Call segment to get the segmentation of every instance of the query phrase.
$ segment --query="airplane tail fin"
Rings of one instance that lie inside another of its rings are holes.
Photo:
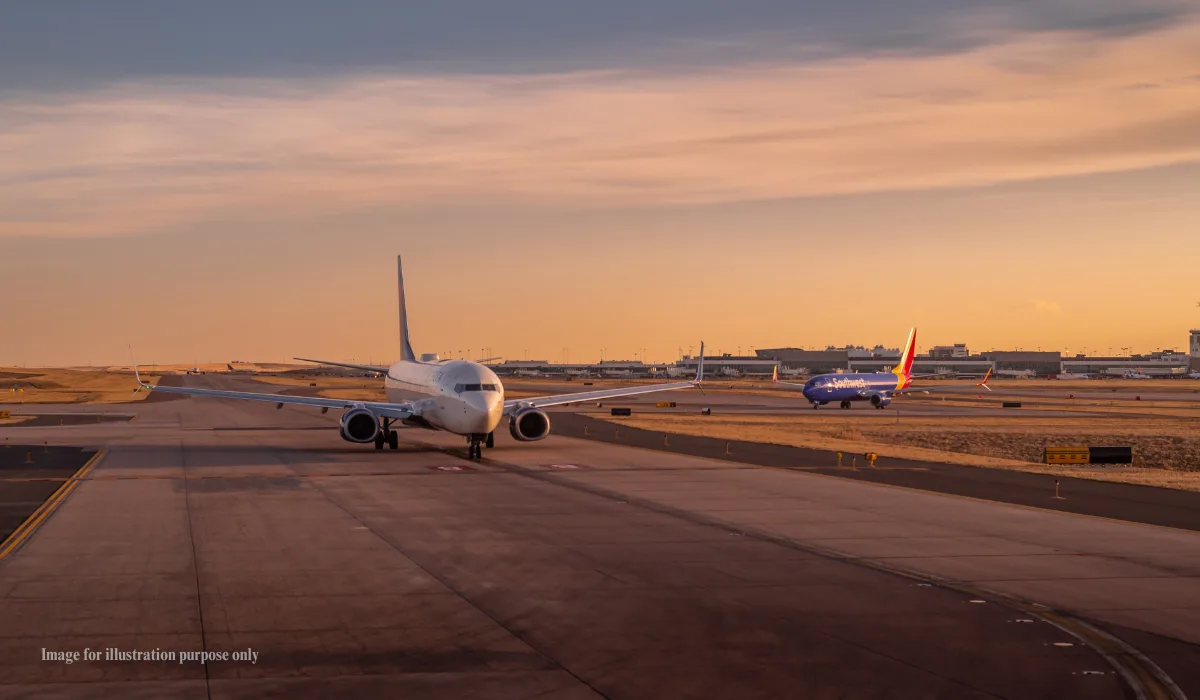
[[[702,340],[700,347],[700,351],[697,370],[697,373],[694,380],[693,379],[694,384],[699,385],[702,381],[704,377],[704,343]]]
[[[907,381],[911,380],[911,370],[915,354],[915,347],[916,327],[911,329],[899,362],[895,368],[893,368],[893,373]]]
[[[403,277],[401,256],[397,255],[399,315],[400,349],[400,359],[403,361],[413,361],[417,359],[410,343],[408,326],[407,321],[406,302]]]
[[[779,366],[777,363],[773,368],[773,372],[772,381],[773,383],[777,383],[779,379]]]
[[[992,368],[989,368],[983,379],[977,386],[981,387],[990,391],[991,390],[987,383],[990,376],[992,372]]]

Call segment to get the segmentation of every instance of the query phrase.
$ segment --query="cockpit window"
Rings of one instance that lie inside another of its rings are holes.
[[[455,385],[454,390],[457,393],[486,391],[495,392],[499,390],[496,385],[491,383],[483,384],[466,384],[460,383]]]

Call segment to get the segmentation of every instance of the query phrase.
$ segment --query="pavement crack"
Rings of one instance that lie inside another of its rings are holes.
[[[194,531],[191,503],[191,495],[188,485],[190,480],[186,478],[188,448],[181,441],[180,448],[181,470],[185,477],[181,480],[183,484],[185,508],[188,525],[188,536],[190,540],[196,592],[196,599],[202,646],[203,651],[208,651],[204,622],[203,596],[200,581],[199,564]],[[206,692],[208,700],[212,700],[212,690],[208,664],[202,664],[204,669],[206,685]]]

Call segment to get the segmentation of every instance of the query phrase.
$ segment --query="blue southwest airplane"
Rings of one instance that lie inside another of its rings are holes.
[[[911,370],[915,353],[915,342],[916,328],[912,328],[899,362],[892,370],[871,373],[825,374],[813,377],[803,384],[778,381],[778,365],[774,371],[773,381],[777,384],[801,388],[803,396],[810,401],[815,409],[822,405],[837,401],[843,409],[849,409],[854,401],[869,401],[874,408],[883,409],[889,404],[894,396],[901,394],[958,388],[951,385],[920,387],[910,387],[913,377]],[[991,391],[986,383],[991,373],[990,368],[981,382],[975,385]]]

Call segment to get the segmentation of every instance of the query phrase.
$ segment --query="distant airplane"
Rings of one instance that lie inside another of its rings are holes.
[[[727,366],[723,366],[720,371],[723,376],[734,378],[741,377],[743,372],[735,368]]]
[[[1143,372],[1141,368],[1136,369],[1138,370],[1125,370],[1121,375],[1123,379],[1150,379],[1151,377]]]
[[[205,373],[203,370],[199,370],[198,363],[191,369],[187,370],[187,375],[202,375]]]
[[[591,372],[586,369],[566,369],[564,373],[568,376],[573,377],[586,378],[591,376]]]
[[[1061,373],[1056,377],[1060,380],[1088,380],[1092,379],[1092,375],[1085,373],[1072,373],[1068,372],[1066,373]]]
[[[897,367],[888,372],[837,374],[825,374],[814,377],[804,384],[791,383],[778,381],[778,367],[772,380],[778,384],[800,387],[804,397],[812,403],[814,409],[837,400],[843,409],[850,409],[854,401],[869,401],[877,410],[886,407],[896,395],[917,392],[924,392],[957,388],[950,385],[922,387],[911,387],[912,375],[911,370],[915,354],[915,340],[916,328],[912,328]],[[990,371],[977,386],[991,391],[986,382],[990,376]]]
[[[607,369],[602,371],[603,377],[616,378],[628,378],[633,376],[633,371],[629,369]]]
[[[386,403],[276,394],[148,385],[141,381],[136,362],[134,368],[140,386],[153,392],[171,393],[274,403],[280,408],[286,403],[321,408],[323,413],[331,409],[346,409],[340,420],[340,436],[347,441],[364,444],[373,442],[377,450],[386,444],[397,450],[399,437],[391,427],[394,422],[409,426],[443,430],[465,436],[468,444],[468,459],[481,459],[483,445],[494,446],[493,433],[504,417],[508,417],[510,434],[518,441],[538,441],[550,435],[550,419],[543,407],[696,387],[703,380],[703,342],[696,376],[689,381],[509,400],[505,400],[503,385],[494,372],[482,364],[465,360],[439,360],[435,354],[422,355],[418,360],[410,344],[401,263],[398,255],[399,322],[401,359],[390,367],[310,360],[324,364],[385,374]]]
[[[537,370],[529,369],[516,369],[513,376],[528,377],[534,378],[546,376],[543,373]]]
[[[1200,371],[1192,371],[1183,376],[1188,379],[1200,379]]]

